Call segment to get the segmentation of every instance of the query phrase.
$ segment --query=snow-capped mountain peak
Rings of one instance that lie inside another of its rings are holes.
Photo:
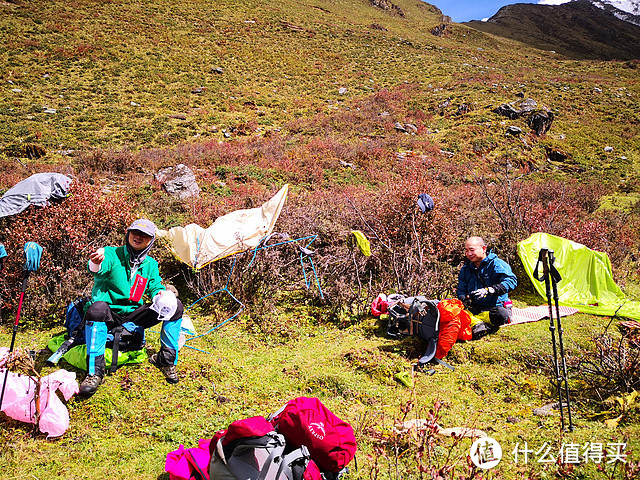
[[[607,11],[608,11],[617,17],[621,19],[640,26],[640,0],[590,0],[594,5]]]

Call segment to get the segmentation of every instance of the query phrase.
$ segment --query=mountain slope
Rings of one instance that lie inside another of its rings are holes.
[[[544,50],[554,51],[573,59],[622,60],[640,59],[640,27],[617,17],[608,9],[599,8],[587,0],[578,0],[560,5],[517,4],[504,7],[486,22],[472,21],[465,24],[481,31],[523,42]]]

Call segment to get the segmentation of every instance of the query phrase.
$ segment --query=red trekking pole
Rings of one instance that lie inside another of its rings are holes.
[[[28,281],[29,276],[32,271],[36,271],[39,267],[41,256],[43,250],[41,246],[34,242],[27,242],[24,247],[24,252],[26,260],[24,274],[22,282],[22,286],[15,321],[13,327],[13,333],[9,351],[9,355],[13,351],[24,297]],[[0,395],[0,412],[2,408],[2,403],[5,391],[8,375],[8,368],[6,368],[3,384],[2,391]]]

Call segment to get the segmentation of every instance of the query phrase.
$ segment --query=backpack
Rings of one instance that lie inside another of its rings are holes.
[[[311,459],[307,448],[303,446],[297,449],[287,448],[284,436],[275,432],[272,425],[263,417],[258,416],[236,421],[230,424],[227,430],[219,431],[213,438],[210,444],[211,459],[209,465],[209,480],[321,480],[321,475],[319,469]]]
[[[350,424],[340,419],[334,414],[316,398],[299,397],[290,401],[282,408],[269,417],[269,420],[278,433],[284,436],[288,444],[295,448],[306,446],[313,460],[321,470],[334,473],[340,473],[354,457],[357,447],[354,431]]]
[[[404,338],[410,335],[410,318],[408,309],[404,297],[402,300],[388,307],[389,318],[387,330],[387,335],[392,338]]]
[[[409,311],[409,315],[411,319],[411,333],[416,335],[423,340],[427,342],[427,348],[424,354],[418,361],[418,365],[423,365],[431,361],[435,356],[439,337],[440,327],[440,312],[437,306],[440,301],[434,300],[430,300],[423,296],[416,296],[411,299]]]
[[[453,371],[455,369],[445,361],[436,357],[437,348],[440,335],[440,309],[438,308],[439,300],[430,300],[423,296],[418,296],[413,298],[409,310],[409,314],[411,318],[411,332],[427,342],[427,348],[424,354],[417,362],[417,365],[420,369],[430,362],[434,362],[444,366]],[[435,373],[435,369],[431,369],[426,372],[430,374]]]
[[[84,333],[84,326],[83,322],[84,310],[89,298],[85,297],[79,297],[67,306],[65,314],[65,321],[64,325],[70,338],[74,338],[76,340],[76,344],[80,344],[85,342]]]
[[[169,480],[209,480],[209,476],[207,470],[210,460],[210,452],[209,448],[211,439],[200,439],[198,447],[189,448],[187,449],[181,444],[178,449],[167,454],[165,465],[165,470],[169,475]]]

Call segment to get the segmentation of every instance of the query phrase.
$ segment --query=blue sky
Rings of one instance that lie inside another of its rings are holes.
[[[510,1],[498,0],[425,0],[425,1],[438,7],[445,15],[449,15],[454,22],[460,22],[472,20],[481,20],[492,16],[503,6],[518,3],[524,3],[557,4],[565,3],[570,0],[544,0],[524,1],[514,0]]]

